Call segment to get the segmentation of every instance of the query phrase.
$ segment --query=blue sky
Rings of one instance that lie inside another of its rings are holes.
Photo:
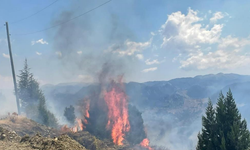
[[[24,59],[27,58],[32,71],[41,84],[55,84],[65,82],[95,82],[97,74],[105,60],[111,60],[115,64],[123,63],[123,68],[118,68],[118,72],[124,74],[126,78],[126,82],[133,81],[142,82],[156,80],[167,80],[179,77],[183,77],[223,72],[228,73],[250,74],[250,72],[247,68],[250,61],[249,49],[250,41],[249,34],[250,18],[249,1],[215,0],[205,1],[191,0],[187,1],[181,0],[172,1],[168,0],[159,0],[155,1],[147,0],[114,0],[107,4],[87,14],[64,25],[46,31],[28,35],[16,35],[22,33],[29,33],[49,27],[56,24],[62,20],[66,20],[85,12],[105,2],[104,0],[96,0],[92,1],[82,0],[60,0],[51,6],[36,15],[18,23],[11,23],[17,20],[24,18],[40,10],[53,2],[48,0],[41,1],[15,0],[3,0],[0,6],[0,25],[3,25],[5,21],[9,22],[14,60],[17,74],[22,67]],[[13,88],[8,53],[5,27],[0,27],[0,89]]]

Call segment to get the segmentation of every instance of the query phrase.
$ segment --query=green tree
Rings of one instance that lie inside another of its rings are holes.
[[[197,148],[197,150],[210,150],[214,149],[215,150],[216,144],[216,133],[215,129],[216,129],[215,110],[213,109],[213,105],[211,101],[212,100],[209,100],[208,105],[206,111],[206,115],[204,116],[202,116],[202,123],[203,127],[202,129],[202,133],[198,135],[199,140]]]
[[[27,117],[32,119],[39,123],[49,126],[53,127],[57,127],[57,120],[53,114],[47,109],[46,105],[46,101],[43,93],[39,86],[39,84],[34,77],[32,73],[30,73],[30,69],[28,66],[27,60],[25,59],[24,67],[20,72],[18,83],[18,92],[21,102],[21,111],[25,113]]]
[[[208,147],[212,144],[214,146],[210,147],[210,149],[219,150],[248,150],[250,147],[250,134],[248,129],[247,128],[247,123],[246,121],[241,119],[241,115],[237,107],[231,91],[230,89],[228,90],[226,98],[221,92],[218,99],[215,115],[214,126],[213,130],[206,130],[211,126],[207,126],[207,121],[204,121],[204,117],[203,120],[202,124],[203,126],[202,133],[198,135],[198,141],[197,150],[203,150],[203,148]],[[210,110],[212,109],[210,104],[208,104],[208,106],[206,114],[206,119],[210,118],[209,115],[211,116],[212,114]],[[211,138],[207,138],[209,134],[213,136]],[[210,112],[209,114],[207,113]]]
[[[30,101],[31,100],[29,92],[29,78],[31,74],[29,71],[30,71],[30,67],[29,69],[27,62],[27,58],[26,60],[25,58],[24,67],[21,71],[20,69],[20,75],[17,77],[19,77],[18,84],[18,94],[21,101],[20,100],[22,108],[25,108]]]
[[[64,113],[65,118],[73,125],[75,121],[76,118],[75,113],[75,109],[71,104],[70,106],[65,108]]]

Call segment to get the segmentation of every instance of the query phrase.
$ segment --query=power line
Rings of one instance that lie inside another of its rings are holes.
[[[110,1],[107,1],[89,10],[81,14],[70,19],[66,21],[53,26],[51,26],[47,28],[46,28],[33,32],[21,34],[11,34],[14,35],[28,35],[37,33],[45,31],[53,28],[64,24],[69,22],[73,20],[83,16],[101,7],[107,4],[113,0],[108,0]]]
[[[54,4],[58,1],[60,0],[55,0],[55,1],[51,3],[42,9],[33,14],[30,15],[19,20],[11,22],[9,23],[14,24],[20,22],[29,18],[41,12]]]

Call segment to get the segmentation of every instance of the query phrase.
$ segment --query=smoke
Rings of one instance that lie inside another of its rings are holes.
[[[184,120],[179,120],[175,115],[167,113],[166,110],[161,110],[157,112],[152,111],[148,110],[143,112],[143,117],[144,123],[146,127],[147,134],[151,144],[160,147],[168,148],[170,150],[178,150],[195,149],[197,142],[197,135],[201,128],[201,115],[195,119],[191,121],[187,119],[192,117],[187,117],[186,123],[180,123]]]
[[[120,75],[124,76],[125,82],[135,69],[137,58],[134,56],[122,56],[115,53],[113,51],[118,50],[124,50],[128,47],[125,43],[126,40],[135,40],[136,38],[133,32],[122,20],[115,12],[114,8],[115,6],[110,3],[90,13],[59,26],[55,30],[49,31],[49,35],[54,38],[51,40],[53,41],[52,45],[54,50],[53,55],[57,57],[62,66],[61,75],[67,80],[72,81],[72,78],[79,78],[75,81],[98,83],[96,85],[108,83],[112,79]],[[95,2],[89,1],[71,1],[69,9],[62,12],[50,22],[53,26],[69,20],[76,16],[93,8],[99,5]],[[72,103],[63,104],[57,102],[53,103],[48,101],[50,107],[55,114],[58,114],[58,118],[63,113],[61,109],[59,113],[56,109],[58,106],[69,106],[78,100],[71,100]],[[108,49],[112,46],[112,51]],[[90,93],[86,91],[86,95]],[[72,99],[69,95],[68,99]],[[59,118],[64,122],[63,118]],[[100,4],[104,2],[100,2]]]
[[[10,113],[15,112],[17,112],[16,101],[15,97],[13,93],[13,90],[9,89],[2,90],[1,88],[0,93],[0,115],[6,115],[10,112]],[[0,117],[1,119],[1,116]]]
[[[53,35],[53,44],[54,52],[62,63],[64,68],[63,67],[62,73],[67,79],[75,75],[87,75],[93,77],[94,82],[98,82],[98,75],[102,70],[103,65],[105,64],[109,65],[109,68],[113,67],[112,70],[113,75],[126,73],[125,75],[129,74],[130,70],[132,70],[131,65],[134,61],[134,57],[127,57],[119,56],[115,53],[108,51],[108,48],[112,45],[116,45],[114,49],[125,49],[126,44],[125,46],[124,42],[129,39],[134,39],[135,37],[132,31],[121,20],[113,11],[111,3],[104,6],[94,11],[79,18],[62,25],[58,27],[56,31],[52,31],[51,35]],[[89,1],[72,1],[70,9],[66,11],[60,13],[59,17],[52,19],[52,25],[56,25],[69,20],[78,15],[89,10],[97,5],[96,3]]]

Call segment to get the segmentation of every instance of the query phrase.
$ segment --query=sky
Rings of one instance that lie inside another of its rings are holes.
[[[212,0],[208,1],[192,0],[159,0],[155,1],[147,0],[113,0],[106,4],[80,17],[60,26],[57,25],[86,12],[106,2],[105,0],[95,0],[91,1],[83,0],[58,0],[54,4],[43,10],[42,9],[51,4],[54,1],[47,0],[39,1],[35,0],[31,1],[25,0],[1,0],[0,9],[0,89],[13,89],[13,85],[11,73],[9,56],[4,23],[8,20],[11,37],[12,51],[15,65],[16,75],[22,69],[25,58],[26,58],[33,74],[40,84],[54,84],[70,82],[83,82],[90,83],[96,80],[95,74],[99,72],[101,67],[106,60],[114,64],[123,64],[115,69],[126,76],[126,82],[134,81],[141,82],[160,80],[169,80],[174,78],[187,77],[192,77],[198,75],[222,73],[235,73],[239,74],[250,75],[250,70],[247,68],[250,61],[250,54],[248,50],[250,45],[250,30],[247,29],[250,25],[250,1],[244,0],[233,1],[231,0]],[[51,29],[33,34],[27,34],[51,27],[56,26]],[[41,11],[31,17],[27,17],[39,11]],[[24,18],[28,18],[21,21],[20,20]]]

